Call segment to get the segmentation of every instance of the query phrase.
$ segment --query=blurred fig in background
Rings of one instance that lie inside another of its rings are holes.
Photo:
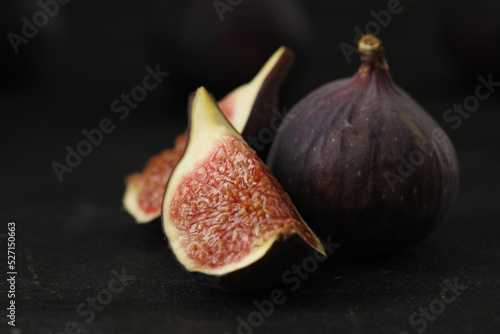
[[[476,79],[478,75],[492,73],[500,74],[500,22],[499,18],[500,10],[500,2],[497,0],[479,0],[475,1],[463,0],[446,0],[442,8],[443,14],[441,22],[441,27],[443,34],[443,40],[453,57],[459,61],[464,80],[472,86],[477,84]]]
[[[23,16],[30,17],[34,12],[34,6],[30,5],[27,1],[8,2],[4,1],[0,6],[0,30],[3,40],[0,44],[0,51],[2,62],[0,69],[0,85],[3,91],[16,88],[21,84],[25,85],[30,84],[37,70],[40,66],[41,58],[40,46],[44,37],[39,33],[34,37],[29,39],[23,36],[22,29],[25,23],[21,20]]]
[[[60,45],[56,46],[61,31],[65,29],[59,24],[63,20],[64,14],[60,7],[46,6],[44,2],[39,2],[24,0],[4,1],[0,4],[0,31],[3,40],[0,46],[1,63],[0,68],[0,86],[4,93],[20,90],[31,89],[36,89],[38,81],[47,75],[46,70],[55,50],[60,49]]]
[[[219,2],[200,0],[185,0],[179,1],[161,0],[155,13],[150,41],[154,59],[171,73],[169,95],[181,97],[180,103],[184,103],[187,95],[201,85],[205,85],[219,98],[236,86],[251,79],[270,54],[281,45],[285,45],[297,52],[306,48],[310,35],[310,26],[305,16],[306,12],[298,0],[260,0],[242,1],[237,5],[231,5],[225,0]],[[213,3],[225,3],[230,9],[217,11]]]

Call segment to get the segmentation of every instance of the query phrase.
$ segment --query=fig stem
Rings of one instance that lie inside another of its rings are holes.
[[[389,68],[385,58],[384,52],[381,41],[373,35],[365,35],[360,38],[359,42],[358,49],[360,53],[361,63],[359,70],[359,72],[364,73],[371,72],[374,68],[378,68],[386,70]]]

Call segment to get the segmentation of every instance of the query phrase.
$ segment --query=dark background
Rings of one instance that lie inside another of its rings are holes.
[[[121,208],[124,175],[141,169],[148,157],[169,146],[186,125],[186,94],[203,84],[218,98],[251,78],[276,48],[283,44],[295,50],[297,60],[282,90],[282,105],[290,108],[311,90],[328,81],[352,75],[360,64],[355,53],[348,63],[339,46],[342,41],[353,45],[356,26],[365,32],[365,25],[375,19],[370,12],[386,9],[388,1],[243,1],[220,20],[210,1],[125,0],[95,1],[71,0],[15,54],[6,35],[10,32],[21,34],[22,16],[31,19],[40,8],[36,1],[3,1],[0,7],[0,77],[1,139],[0,233],[7,233],[7,221],[16,221],[17,291],[17,333],[64,333],[66,322],[76,321],[89,333],[237,333],[238,316],[245,318],[256,309],[252,302],[267,299],[269,294],[237,295],[215,291],[196,284],[177,266],[163,238],[158,222],[139,227]],[[499,155],[500,93],[496,91],[455,129],[442,119],[445,111],[474,93],[480,75],[500,82],[500,2],[491,0],[421,1],[401,0],[402,8],[378,34],[384,43],[393,78],[439,122],[455,144],[461,168],[461,189],[446,222],[430,237],[415,247],[393,255],[368,259],[333,258],[294,292],[284,287],[286,300],[254,333],[381,333],[418,332],[407,318],[439,297],[445,281],[456,279],[468,288],[425,328],[426,333],[498,333],[500,329],[500,264]],[[80,131],[94,129],[105,116],[117,127],[60,183],[50,165],[54,161],[64,162],[67,144],[74,147],[84,137]],[[111,102],[141,83],[147,66],[171,73],[124,121],[110,110]],[[126,271],[136,279],[118,295],[87,325],[75,311],[78,305],[101,290],[113,276],[111,270]],[[7,307],[7,286],[3,278],[0,287],[2,310]],[[6,261],[6,239],[0,234],[1,260]],[[2,334],[10,330],[3,310],[0,327]]]

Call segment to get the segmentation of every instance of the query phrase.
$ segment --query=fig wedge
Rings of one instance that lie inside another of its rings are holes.
[[[180,264],[202,282],[219,289],[231,291],[249,291],[264,290],[279,284],[283,272],[317,251],[325,256],[325,251],[319,240],[303,220],[282,187],[261,160],[223,115],[212,96],[202,87],[196,91],[189,117],[188,138],[184,154],[174,169],[168,182],[162,206],[162,227],[171,249]]]

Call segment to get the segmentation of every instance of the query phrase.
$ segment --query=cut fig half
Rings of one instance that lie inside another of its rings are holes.
[[[278,97],[279,89],[289,70],[294,60],[294,53],[285,47],[280,47],[268,60],[255,77],[248,83],[237,88],[223,98],[219,103],[221,110],[238,132],[242,133],[244,138],[255,143],[255,148],[261,158],[265,159],[271,143],[260,143],[256,141],[260,130],[271,126],[271,120],[275,117],[272,111],[278,107]],[[126,176],[126,187],[123,199],[123,206],[128,213],[135,218],[137,223],[148,223],[160,216],[161,203],[167,182],[173,169],[183,153],[185,144],[186,132],[177,137],[175,147],[171,149],[166,149],[159,154],[152,157],[140,173],[136,173]],[[188,105],[191,104],[191,96],[188,100]],[[272,125],[277,126],[278,122],[274,121]]]
[[[196,91],[189,117],[188,138],[184,154],[174,169],[168,182],[162,206],[162,226],[171,248],[177,259],[186,270],[207,284],[229,291],[252,291],[266,289],[278,284],[283,273],[288,269],[316,251],[324,255],[325,251],[319,240],[303,220],[282,187],[257,155],[225,118],[211,95],[202,87]]]

